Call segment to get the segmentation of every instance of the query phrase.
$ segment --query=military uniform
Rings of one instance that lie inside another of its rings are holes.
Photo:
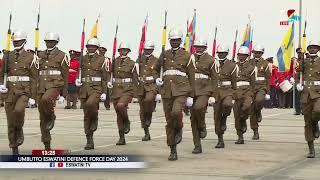
[[[318,57],[313,60],[310,58],[306,58],[304,61],[303,75],[304,79],[304,88],[302,92],[301,100],[302,106],[302,110],[304,115],[305,125],[304,130],[305,128],[305,140],[308,142],[312,142],[317,138],[319,137],[319,131],[318,122],[320,119],[320,73],[319,75],[320,69],[320,57]]]
[[[182,112],[186,102],[188,96],[193,97],[192,90],[194,78],[194,68],[188,63],[190,59],[190,54],[186,51],[181,48],[177,50],[172,50],[172,49],[165,51],[164,55],[163,76],[163,84],[160,90],[162,97],[164,110],[167,124],[166,123],[167,145],[171,147],[179,143],[180,143],[182,134],[183,122],[182,120],[183,118]]]
[[[159,59],[152,55],[151,54],[148,58],[146,55],[142,55],[141,59],[138,59],[139,63],[139,85],[137,89],[137,94],[139,102],[140,108],[140,113],[141,127],[144,128],[145,134],[145,138],[144,136],[143,141],[150,140],[150,136],[149,129],[152,119],[152,114],[154,110],[156,102],[155,103],[155,98],[158,92],[158,88],[155,82],[156,78],[158,78],[160,69]]]
[[[136,89],[137,83],[137,71],[136,67],[135,62],[128,57],[123,58],[119,57],[115,59],[113,66],[113,85],[111,97],[113,102],[113,104],[117,114],[117,123],[120,137],[119,141],[117,145],[125,145],[125,139],[124,134],[129,133],[130,129],[130,123],[127,111],[128,105],[131,101],[134,95]]]
[[[266,94],[270,94],[270,91],[269,80],[271,76],[271,70],[270,63],[262,58],[256,59],[254,58],[250,60],[253,65],[257,67],[257,76],[255,85],[254,90],[254,96],[252,108],[251,110],[252,112],[250,115],[250,124],[251,128],[254,132],[254,136],[253,139],[259,139],[258,128],[259,127],[258,123],[261,122],[262,118],[261,111],[264,105],[265,99]]]
[[[256,70],[255,66],[250,63],[249,61],[244,61],[246,62],[238,62],[237,64],[239,68],[238,72],[237,73],[237,89],[235,93],[235,102],[233,107],[235,122],[235,127],[239,138],[236,144],[242,144],[244,143],[243,134],[246,132],[247,128],[246,120],[248,119],[250,112],[251,105],[253,100],[253,90],[255,82]]]
[[[218,89],[215,95],[216,102],[214,108],[214,114],[215,132],[218,136],[218,143],[216,148],[224,148],[223,135],[227,127],[226,122],[227,117],[230,115],[233,104],[233,96],[236,89],[236,72],[238,68],[236,64],[232,61],[227,59],[225,60],[218,60],[216,59],[212,69],[218,82],[214,83],[214,89]]]
[[[39,82],[37,94],[38,94],[38,108],[40,115],[40,125],[42,137],[41,136],[42,141],[45,145],[45,149],[50,149],[50,143],[51,139],[50,130],[53,128],[56,117],[54,111],[55,103],[57,98],[61,93],[65,96],[67,94],[68,82],[69,65],[69,61],[65,53],[61,51],[56,47],[51,51],[46,50],[39,52]]]
[[[207,133],[206,129],[205,116],[206,111],[209,97],[213,97],[213,87],[212,82],[213,78],[215,78],[212,72],[212,66],[214,62],[212,57],[207,53],[200,55],[195,54],[191,56],[191,59],[194,59],[193,64],[194,69],[195,73],[195,80],[192,88],[194,92],[193,105],[191,109],[191,124],[193,136],[193,140],[195,148],[193,153],[201,153],[202,151],[200,138],[205,138]]]
[[[7,118],[8,133],[9,145],[10,148],[16,148],[22,144],[24,140],[23,129],[25,114],[25,109],[28,104],[29,98],[36,99],[37,77],[38,72],[36,66],[36,62],[33,53],[29,53],[23,49],[20,52],[16,51],[11,51],[9,54],[7,53],[4,54],[4,58],[7,62],[8,72],[7,83],[8,93],[4,94],[5,98],[5,107]],[[4,77],[2,72],[0,79],[2,81]],[[1,70],[4,72],[4,65]]]

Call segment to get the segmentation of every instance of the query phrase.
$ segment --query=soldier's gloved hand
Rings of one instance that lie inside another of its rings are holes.
[[[270,95],[268,94],[265,95],[265,100],[270,100]]]
[[[303,91],[304,88],[302,84],[298,83],[296,87],[298,91],[301,91],[299,92]]]
[[[108,82],[107,85],[108,88],[111,89],[113,88],[113,86],[111,82]]]
[[[106,94],[104,92],[102,95],[101,93],[100,99],[101,101],[105,101],[106,99]]]
[[[235,102],[235,100],[232,100],[232,104],[236,103]]]
[[[8,87],[7,89],[4,85],[0,85],[0,93],[4,94],[8,92]]]
[[[65,98],[63,96],[59,96],[58,103],[60,104],[64,104]]]
[[[82,85],[82,83],[80,79],[76,79],[75,83],[77,87],[83,86]]]
[[[162,79],[158,78],[157,77],[156,82],[157,86],[162,86],[163,84],[163,83]]]
[[[155,98],[156,103],[157,102],[161,101],[161,94],[157,94]]]
[[[289,81],[290,81],[291,84],[294,84],[295,82],[295,80],[292,76]]]
[[[193,103],[193,98],[192,97],[188,97],[186,103],[187,108],[188,107],[192,107]]]
[[[215,98],[214,97],[210,97],[208,101],[209,104],[211,104],[215,103]]]
[[[35,100],[31,98],[30,97],[28,101],[29,107],[34,106],[36,102],[35,101]]]

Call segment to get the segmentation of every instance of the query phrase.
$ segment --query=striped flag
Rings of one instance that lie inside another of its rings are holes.
[[[279,49],[278,48],[277,56],[279,71],[279,72],[283,72],[291,70],[290,69],[291,60],[292,54],[294,50],[294,23],[291,24],[293,25],[289,28],[284,37],[281,45]]]

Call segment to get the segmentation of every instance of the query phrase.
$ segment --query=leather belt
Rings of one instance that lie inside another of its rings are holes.
[[[30,77],[28,76],[11,76],[7,77],[7,80],[10,82],[26,82],[30,81]]]

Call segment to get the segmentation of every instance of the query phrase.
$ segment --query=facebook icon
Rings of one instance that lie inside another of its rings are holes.
[[[50,165],[50,167],[55,167],[55,163],[53,162],[51,162]]]

